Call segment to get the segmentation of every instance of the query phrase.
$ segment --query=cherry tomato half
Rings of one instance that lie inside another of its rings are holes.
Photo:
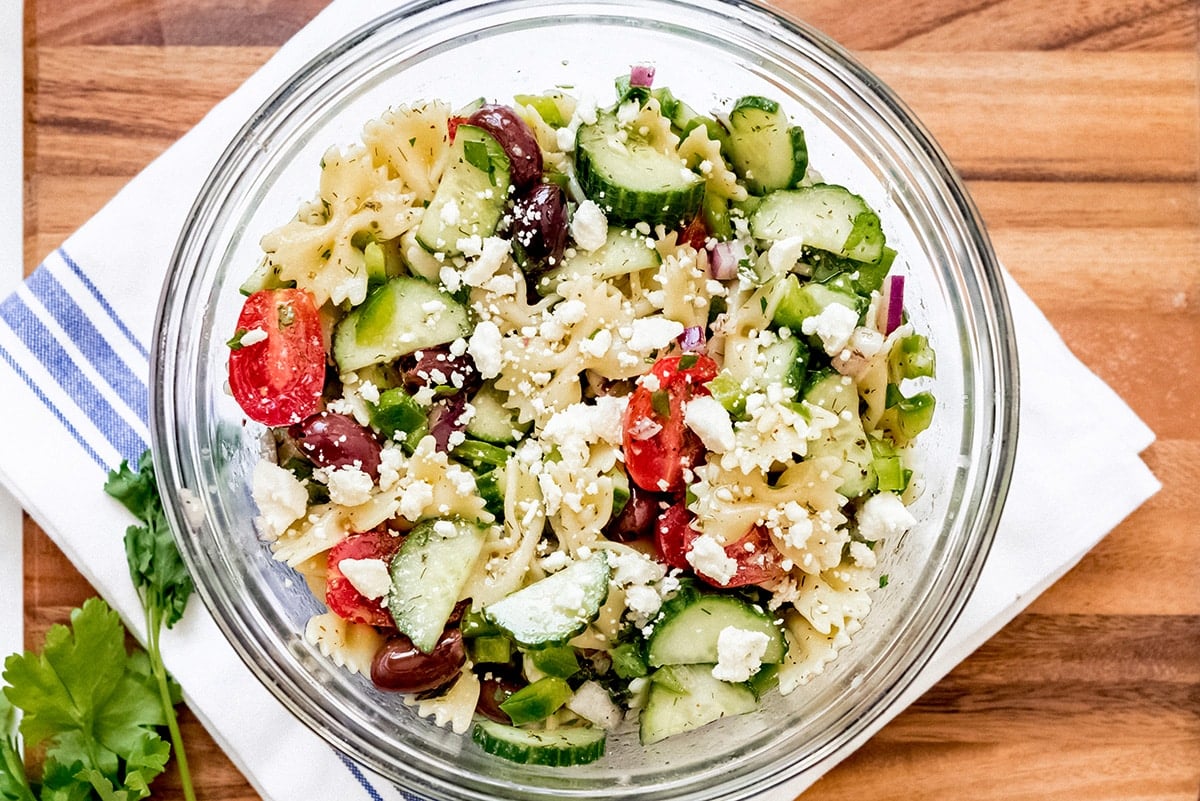
[[[249,418],[272,427],[300,421],[315,411],[321,395],[325,373],[325,353],[319,317],[313,298],[307,291],[296,289],[275,289],[256,292],[247,299],[239,317],[229,359],[229,381],[234,397]]]
[[[736,571],[727,583],[719,584],[710,577],[698,572],[696,576],[714,586],[725,587],[770,584],[782,579],[787,573],[782,567],[783,557],[773,543],[767,531],[761,526],[754,526],[747,534],[724,547],[726,555],[737,563]],[[694,516],[681,501],[661,514],[655,529],[655,545],[663,562],[672,567],[687,570],[693,569],[686,556],[700,532],[691,526]]]
[[[710,235],[706,225],[702,214],[697,214],[695,218],[680,230],[679,244],[687,244],[691,245],[698,250],[703,250],[706,246]]]
[[[389,564],[402,543],[402,539],[383,529],[378,529],[367,532],[349,535],[330,549],[327,558],[326,603],[330,610],[348,621],[382,627],[394,628],[395,624],[390,614],[384,606],[381,598],[369,599],[357,590],[341,570],[342,561],[348,559],[362,560],[379,559]]]
[[[703,459],[704,449],[697,435],[685,425],[683,407],[693,396],[710,394],[705,384],[714,378],[719,368],[709,356],[698,354],[686,354],[659,359],[650,372],[659,380],[659,388],[654,391],[640,384],[631,395],[624,419],[623,441],[627,473],[636,485],[651,492],[677,492],[683,488],[685,469],[691,469]]]

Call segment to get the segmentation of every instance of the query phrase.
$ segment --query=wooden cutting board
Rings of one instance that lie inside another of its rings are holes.
[[[1200,785],[1200,382],[1200,8],[1194,0],[876,0],[778,0],[775,5],[817,26],[857,52],[917,113],[965,176],[1003,260],[1079,356],[1122,395],[1159,436],[1144,457],[1165,485],[1161,493],[1132,515],[1060,582],[806,795],[805,801],[846,798],[1005,801],[1052,799],[1195,801]],[[25,7],[25,266],[27,272],[261,63],[324,4],[319,0],[27,0]],[[24,542],[27,645],[39,644],[47,627],[95,592],[27,517]],[[255,793],[189,714],[184,727],[200,796],[211,801],[256,799]],[[157,798],[180,798],[173,773],[155,785]]]

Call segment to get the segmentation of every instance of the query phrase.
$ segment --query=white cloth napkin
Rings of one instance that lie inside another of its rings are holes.
[[[140,634],[142,613],[128,577],[120,538],[130,519],[101,489],[106,472],[124,458],[134,461],[148,443],[148,350],[161,277],[192,200],[223,147],[249,113],[312,54],[383,9],[369,0],[337,0],[277,53],[271,61],[137,178],[42,264],[17,292],[0,302],[0,393],[10,425],[0,449],[0,479],[133,629]],[[1034,599],[1160,486],[1137,455],[1154,437],[1117,396],[1071,355],[1042,315],[1017,286],[1009,283],[1022,366],[1021,437],[1014,482],[998,536],[976,591],[945,644],[887,718],[898,713]],[[343,801],[415,798],[342,757],[288,714],[238,659],[198,601],[162,643],[168,667],[181,683],[187,702],[261,795],[270,801],[333,798]],[[762,797],[780,801],[793,798],[854,749],[850,748]],[[885,724],[882,719],[863,734],[863,741]]]

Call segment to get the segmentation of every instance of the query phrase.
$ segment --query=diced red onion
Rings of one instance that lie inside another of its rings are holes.
[[[450,442],[453,434],[461,431],[465,428],[466,394],[460,392],[437,401],[432,406],[429,417],[429,432],[434,438],[437,451],[444,452],[450,450],[451,446]]]
[[[692,326],[685,329],[682,334],[677,337],[677,341],[682,350],[686,353],[700,353],[702,354],[706,352],[706,340],[704,327],[700,326]]]
[[[722,241],[713,246],[709,253],[709,273],[715,280],[731,280],[737,277],[741,254],[739,244],[735,241]]]
[[[631,68],[630,79],[630,85],[633,87],[639,87],[648,89],[652,86],[655,70],[654,66],[642,65],[635,65]]]
[[[892,275],[890,281],[887,302],[887,310],[884,334],[888,335],[901,325],[904,299],[904,275]]]

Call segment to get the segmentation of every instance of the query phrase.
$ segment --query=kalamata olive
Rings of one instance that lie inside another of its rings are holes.
[[[619,542],[627,542],[653,533],[655,523],[662,512],[660,505],[665,496],[647,491],[630,482],[630,496],[620,514],[609,523],[604,533],[607,537]]]
[[[480,691],[476,706],[476,711],[495,722],[511,725],[511,719],[499,706],[523,686],[523,682],[502,671],[489,671],[480,678]]]
[[[532,131],[522,118],[510,107],[496,104],[486,104],[470,115],[466,123],[479,127],[491,134],[504,149],[510,161],[510,181],[519,191],[541,179],[543,170],[542,154]]]
[[[381,447],[370,430],[362,426],[351,417],[323,411],[311,416],[289,428],[289,434],[303,454],[319,467],[327,468],[356,467],[377,480],[379,473]]]
[[[565,194],[559,186],[552,184],[538,184],[515,202],[512,213],[511,235],[514,252],[525,272],[535,274],[560,263],[566,245],[568,229]]]
[[[437,451],[445,452],[452,449],[451,439],[454,434],[463,430],[467,423],[466,397],[465,393],[457,393],[438,400],[431,407],[429,417],[429,432],[434,438]]]
[[[425,386],[440,387],[448,387],[469,392],[476,390],[480,383],[480,377],[473,359],[468,353],[454,354],[448,345],[425,348],[415,352],[411,358],[411,365],[404,370],[404,379],[409,386],[416,388]]]
[[[428,654],[421,652],[406,635],[399,634],[388,639],[375,654],[371,668],[371,679],[379,689],[401,692],[422,692],[437,689],[446,685],[457,677],[466,661],[466,653],[460,631],[456,628],[448,628],[443,633],[433,651]]]

